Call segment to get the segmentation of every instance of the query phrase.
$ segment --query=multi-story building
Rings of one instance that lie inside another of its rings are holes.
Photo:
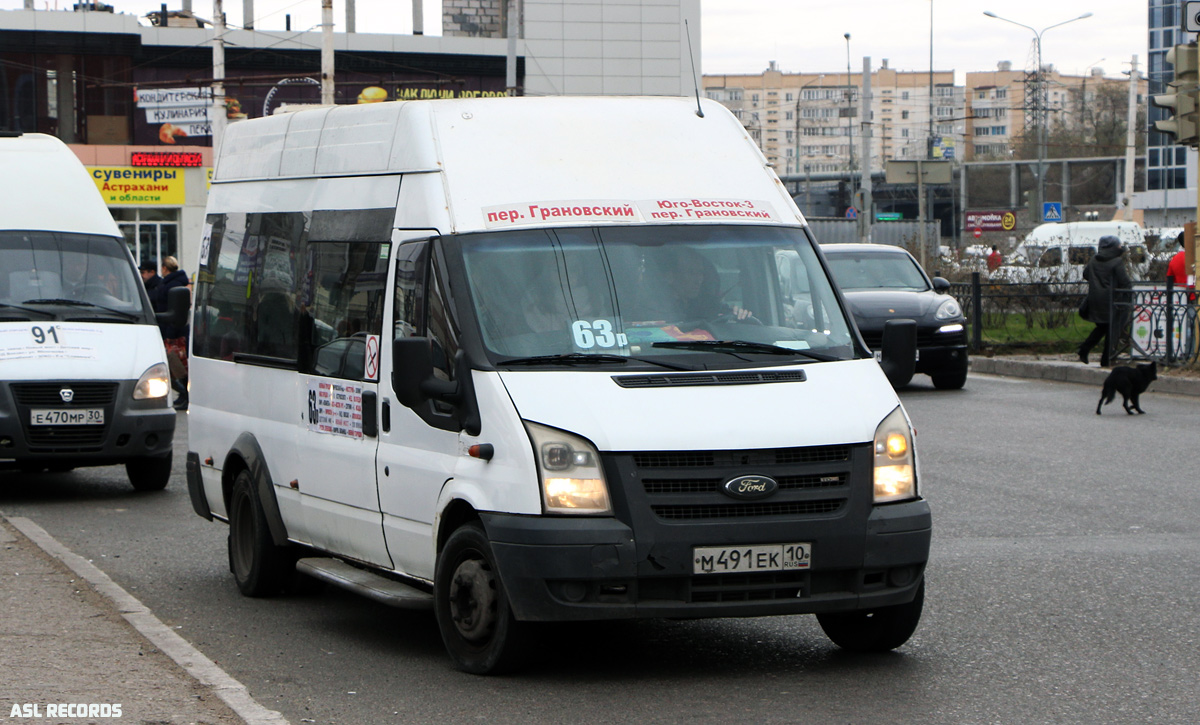
[[[1035,146],[1036,124],[1035,92],[1037,77],[1036,71],[1013,70],[1011,62],[1001,60],[994,71],[967,72],[965,90],[967,111],[965,160],[1007,160],[1015,156],[1029,158]],[[1063,75],[1050,65],[1045,65],[1041,74],[1045,89],[1044,100],[1048,134],[1056,132],[1068,136],[1075,135],[1083,141],[1071,146],[1048,149],[1047,158],[1084,157],[1094,155],[1087,133],[1097,125],[1098,115],[1117,115],[1123,122],[1127,114],[1128,78],[1106,78],[1102,69],[1094,68],[1084,75]],[[1115,106],[1096,103],[1101,94],[1119,101]],[[1146,83],[1141,81],[1136,97],[1139,104],[1145,95]]]
[[[781,176],[825,172],[842,172],[861,168],[861,135],[864,127],[859,112],[863,73],[784,73],[772,62],[767,70],[757,75],[707,75],[702,79],[705,95],[729,108],[753,137]],[[952,71],[910,72],[891,69],[885,59],[879,69],[872,72],[869,124],[871,129],[871,167],[879,171],[886,159],[925,158],[932,148],[939,157],[952,157],[962,131],[954,126],[964,116],[962,88],[954,86]]]
[[[1170,111],[1149,106],[1147,112],[1146,190],[1135,198],[1134,207],[1143,210],[1147,224],[1166,226],[1196,220],[1197,152],[1187,147],[1175,145],[1171,136],[1155,131],[1154,122],[1168,118]],[[1166,62],[1167,51],[1177,44],[1188,43],[1189,35],[1182,32],[1184,0],[1148,0],[1148,55],[1145,75],[1148,81],[1148,94],[1168,93],[1168,84],[1174,80],[1174,68]]]

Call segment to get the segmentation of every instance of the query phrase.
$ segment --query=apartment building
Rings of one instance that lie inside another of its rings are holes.
[[[870,110],[865,124],[860,116],[862,73],[789,73],[779,70],[774,60],[762,74],[706,75],[701,82],[706,96],[727,106],[742,123],[781,176],[826,172],[843,172],[861,167],[861,136],[865,127],[871,131],[871,166],[880,170],[887,159],[925,158],[931,148],[939,158],[954,158],[962,136],[963,88],[954,86],[953,71],[898,71],[889,67],[886,58],[879,69],[870,73],[871,87]]]
[[[1031,145],[1033,140],[1025,138],[1027,128],[1034,133],[1037,72],[1013,69],[1011,62],[1001,61],[993,71],[966,73],[966,140],[963,158],[967,160],[1005,160],[1018,156],[1029,157],[1019,147],[1023,141]],[[1107,78],[1102,68],[1096,67],[1081,75],[1064,75],[1049,64],[1043,70],[1045,112],[1048,134],[1065,131],[1082,139],[1082,143],[1071,145],[1060,139],[1047,153],[1048,158],[1086,157],[1094,154],[1086,135],[1101,121],[1111,120],[1114,115],[1123,121],[1127,113],[1128,78]],[[1146,82],[1141,80],[1136,98],[1139,105],[1146,95]],[[1103,97],[1118,103],[1104,104],[1097,102]]]

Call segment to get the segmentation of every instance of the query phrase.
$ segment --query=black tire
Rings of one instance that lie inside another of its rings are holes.
[[[242,470],[235,479],[229,506],[228,554],[230,568],[241,594],[252,597],[263,597],[278,594],[291,581],[295,571],[295,554],[290,548],[277,546],[272,538],[254,483],[248,471]]]
[[[967,379],[968,371],[965,366],[959,370],[951,372],[930,375],[935,388],[944,390],[957,389],[963,388]]]
[[[919,623],[923,607],[925,585],[923,579],[912,601],[906,604],[883,607],[872,610],[816,614],[818,621],[827,636],[839,647],[856,652],[885,652],[903,645],[915,631]]]
[[[436,620],[445,646],[457,669],[474,674],[496,674],[509,671],[523,663],[526,651],[527,628],[514,618],[496,568],[494,556],[484,530],[478,523],[473,522],[464,525],[451,534],[437,560],[434,591]]]
[[[125,465],[128,478],[134,489],[140,492],[158,491],[164,489],[167,485],[171,476],[173,455],[169,453],[166,457],[149,457],[130,460]]]

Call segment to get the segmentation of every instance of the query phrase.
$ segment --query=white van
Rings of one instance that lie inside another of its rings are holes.
[[[0,133],[0,195],[4,209],[0,217],[0,466],[34,472],[68,470],[82,466],[124,464],[131,484],[139,491],[163,489],[170,478],[176,413],[168,404],[170,384],[163,342],[148,298],[130,252],[90,176],[68,146],[49,135]],[[180,323],[186,320],[188,290],[171,297],[172,312],[163,315]]]
[[[505,669],[518,660],[531,622],[653,617],[687,618],[815,613],[833,641],[853,650],[886,650],[905,643],[920,619],[931,530],[930,508],[920,496],[911,426],[890,384],[858,334],[801,214],[738,121],[719,104],[682,99],[574,97],[419,101],[316,109],[231,125],[217,161],[199,259],[193,324],[187,479],[197,514],[230,523],[228,554],[236,583],[247,596],[274,595],[298,570],[399,607],[431,607],[454,664],[476,674]],[[806,283],[784,293],[777,263],[784,250]]]
[[[1134,279],[1144,278],[1151,260],[1146,248],[1144,231],[1138,223],[1121,221],[1084,221],[1086,222],[1049,223],[1036,226],[1015,250],[1010,263],[993,273],[993,279],[999,278],[1017,282],[1077,282],[1082,280],[1083,269],[1095,254],[1101,237],[1109,235],[1118,237],[1125,248],[1127,270]]]

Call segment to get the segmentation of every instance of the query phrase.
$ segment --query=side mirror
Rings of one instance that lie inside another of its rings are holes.
[[[391,381],[398,402],[425,417],[420,408],[431,399],[450,404],[456,408],[453,418],[462,429],[471,435],[478,435],[481,429],[481,417],[475,397],[472,375],[464,352],[459,349],[454,361],[456,381],[441,380],[435,376],[434,355],[434,342],[428,337],[405,337],[395,339],[392,346],[393,368]]]
[[[947,279],[937,276],[932,279],[932,285],[935,292],[942,294],[951,288],[951,284]]]
[[[167,312],[156,313],[156,322],[160,325],[168,325],[176,327],[183,327],[187,324],[191,303],[190,289],[181,286],[170,289],[167,296]]]
[[[896,388],[906,385],[912,378],[915,372],[917,345],[917,325],[915,320],[907,319],[896,319],[885,322],[883,333],[880,365],[892,386]]]

